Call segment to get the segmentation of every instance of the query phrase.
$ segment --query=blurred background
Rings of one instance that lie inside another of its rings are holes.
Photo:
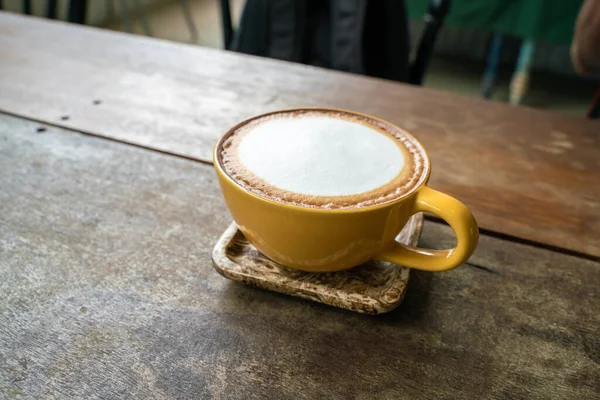
[[[597,80],[576,76],[571,63],[568,50],[581,0],[453,0],[448,13],[442,16],[443,25],[434,40],[434,44],[422,82],[424,86],[471,96],[488,98],[581,116],[585,116],[599,84]],[[233,28],[237,27],[246,0],[87,0],[0,0],[0,4],[3,10],[52,18],[195,45],[217,48],[224,48],[223,12],[225,6],[230,11]],[[423,39],[427,20],[431,23],[431,6],[444,2],[440,0],[406,0],[411,54],[413,58]]]

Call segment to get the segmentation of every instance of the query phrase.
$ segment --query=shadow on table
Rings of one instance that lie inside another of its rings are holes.
[[[398,308],[390,312],[373,318],[379,318],[389,324],[401,325],[409,323],[415,323],[420,321],[426,312],[429,301],[430,293],[433,281],[433,273],[422,271],[412,270],[406,293],[403,301]]]

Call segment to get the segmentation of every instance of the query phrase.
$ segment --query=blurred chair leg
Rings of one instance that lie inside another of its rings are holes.
[[[221,3],[221,16],[223,33],[224,49],[230,49],[231,47],[233,36],[233,31],[231,14],[230,1],[228,0],[221,0],[220,5]]]
[[[67,20],[72,23],[85,24],[88,1],[86,0],[71,0],[69,3],[68,12],[68,16]]]
[[[27,15],[31,15],[32,13],[31,0],[23,0],[22,3],[22,9],[23,13]]]
[[[106,5],[105,9],[106,13],[105,14],[105,18],[107,21],[114,20],[116,16],[115,11],[115,0],[106,0]]]
[[[587,117],[593,119],[599,119],[600,117],[600,87],[599,87],[595,94],[587,114]]]
[[[520,104],[529,86],[530,68],[532,62],[535,45],[534,41],[530,40],[524,40],[520,48],[519,55],[516,68],[511,81],[510,88],[510,93],[509,100],[511,104]]]
[[[57,13],[57,0],[48,0],[47,2],[46,17],[50,19],[56,19]]]
[[[482,79],[482,97],[487,99],[491,98],[493,89],[496,79],[498,66],[502,52],[502,48],[504,39],[504,35],[497,33],[493,33],[492,39],[489,50],[485,70]]]
[[[122,15],[121,20],[122,25],[122,29],[124,32],[133,33],[133,24],[131,19],[129,7],[127,3],[127,0],[119,0],[120,5],[119,6],[121,10]]]
[[[410,69],[409,83],[421,85],[431,57],[437,37],[439,31],[443,25],[445,18],[450,10],[451,4],[451,0],[429,0],[427,13],[424,18],[425,22],[425,27],[418,46],[416,57]]]
[[[139,0],[133,0],[135,9],[135,14],[138,19],[139,19],[143,29],[146,36],[152,36],[150,25],[146,17],[145,11],[144,7],[140,5]]]
[[[182,9],[187,26],[190,32],[190,41],[195,44],[198,43],[198,39],[199,37],[197,29],[187,0],[180,0],[180,4]]]

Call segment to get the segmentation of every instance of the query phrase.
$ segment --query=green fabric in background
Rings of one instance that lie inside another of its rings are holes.
[[[575,21],[583,0],[451,0],[452,4],[446,23],[455,26],[488,30],[525,39],[555,44],[569,44],[572,39]],[[428,0],[405,0],[410,18],[415,19],[422,19],[427,9]]]

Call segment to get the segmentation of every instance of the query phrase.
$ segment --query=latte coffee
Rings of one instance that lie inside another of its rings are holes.
[[[236,127],[222,140],[217,152],[218,161],[227,175],[247,190],[259,195],[276,201],[298,206],[332,209],[351,209],[382,204],[401,198],[423,183],[429,171],[428,159],[422,146],[411,136],[402,130],[386,122],[353,113],[333,110],[306,109],[281,111],[251,119]]]

